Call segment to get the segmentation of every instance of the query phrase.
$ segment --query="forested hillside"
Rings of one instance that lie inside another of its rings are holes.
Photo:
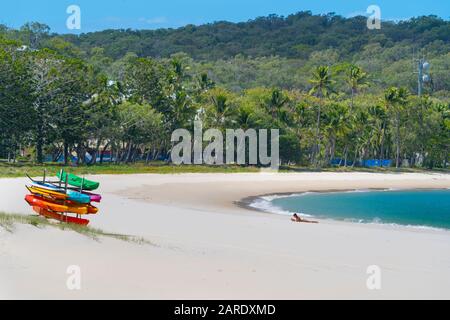
[[[30,46],[51,48],[62,54],[84,59],[106,72],[112,78],[119,78],[118,72],[124,60],[131,56],[161,58],[168,58],[175,54],[185,53],[184,62],[189,64],[193,72],[207,72],[215,82],[233,91],[238,91],[258,86],[274,86],[286,89],[298,88],[308,90],[308,75],[318,65],[334,66],[344,62],[357,64],[369,72],[374,81],[369,90],[373,92],[381,91],[387,86],[405,86],[412,91],[417,90],[417,80],[414,74],[417,67],[413,59],[425,56],[431,64],[432,82],[427,90],[439,96],[446,96],[450,86],[450,22],[434,16],[419,17],[397,23],[384,21],[380,30],[368,30],[365,17],[344,18],[334,14],[314,15],[309,12],[300,12],[286,17],[272,15],[241,23],[219,22],[198,26],[190,25],[176,29],[140,30],[108,30],[79,35],[54,35],[45,25],[35,24],[26,25],[20,30],[10,30],[0,27],[0,33],[9,38],[16,39]]]
[[[174,30],[137,31],[133,30],[110,30],[77,36],[52,34],[46,24],[30,23],[17,30],[0,27],[0,158],[42,161],[77,155],[77,163],[103,162],[103,153],[112,154],[116,162],[132,162],[140,160],[167,159],[171,149],[170,135],[175,128],[191,128],[195,116],[203,121],[205,128],[280,128],[280,152],[282,163],[317,167],[335,165],[362,165],[367,159],[390,160],[393,166],[446,167],[448,163],[450,136],[450,22],[433,16],[415,18],[401,23],[383,22],[381,30],[367,30],[364,17],[346,18],[333,15],[313,15],[307,11],[285,17],[271,16],[242,23],[219,22],[201,26],[188,26]],[[429,75],[422,96],[417,95],[417,58],[424,58],[430,63]]]
[[[167,57],[174,53],[185,52],[194,59],[210,61],[231,58],[239,54],[253,57],[276,56],[288,58],[305,58],[313,52],[329,49],[337,49],[341,58],[349,58],[362,51],[364,47],[371,43],[376,43],[387,49],[401,43],[405,45],[412,44],[417,46],[442,45],[442,50],[448,52],[450,40],[450,22],[432,16],[419,18],[400,23],[384,22],[380,30],[368,30],[367,25],[367,18],[361,16],[347,19],[336,15],[313,15],[309,12],[301,12],[285,17],[273,15],[241,23],[219,22],[198,26],[190,25],[177,29],[164,29],[152,31],[114,30],[85,34],[79,37],[65,36],[64,38],[87,52],[96,47],[104,47],[106,55],[114,59],[120,58],[128,52],[134,52],[140,56]]]

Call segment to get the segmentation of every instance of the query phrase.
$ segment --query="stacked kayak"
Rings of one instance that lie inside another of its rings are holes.
[[[99,183],[82,178],[72,174],[68,174],[62,170],[57,175],[59,181],[46,181],[45,174],[42,181],[34,180],[28,176],[33,184],[27,187],[29,194],[25,196],[25,201],[32,207],[35,212],[47,218],[85,226],[89,224],[89,220],[80,217],[84,215],[93,215],[98,213],[98,208],[91,204],[94,202],[100,202],[102,197],[99,194],[91,193],[99,187]],[[68,215],[74,213],[75,217]]]
[[[60,180],[61,181],[67,181],[69,185],[81,188],[84,190],[91,191],[98,189],[100,183],[96,182],[90,181],[72,174],[69,174],[63,171],[62,171],[57,174],[57,176]]]

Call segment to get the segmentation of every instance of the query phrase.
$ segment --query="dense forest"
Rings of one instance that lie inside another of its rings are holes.
[[[420,17],[397,23],[384,21],[380,30],[368,30],[365,17],[344,18],[333,14],[313,15],[309,12],[302,12],[285,17],[272,15],[241,23],[218,22],[200,26],[189,25],[178,29],[144,30],[109,30],[76,36],[52,34],[46,24],[28,23],[17,31],[0,25],[0,157],[8,160],[57,161],[62,155],[67,162],[71,155],[77,155],[77,162],[91,164],[104,161],[103,154],[111,154],[116,162],[148,161],[168,158],[172,146],[170,135],[175,128],[192,128],[194,119],[202,120],[206,128],[280,128],[280,158],[285,164],[321,167],[333,165],[363,165],[367,159],[390,159],[393,166],[447,167],[450,139],[450,22],[434,16]],[[423,95],[417,96],[417,59],[425,57],[430,64],[429,79],[425,85]]]

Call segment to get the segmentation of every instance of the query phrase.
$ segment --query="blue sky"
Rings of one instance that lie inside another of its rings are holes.
[[[368,6],[374,4],[381,8],[382,19],[397,20],[409,18],[413,16],[435,14],[446,19],[450,19],[450,0],[282,0],[164,0],[158,1],[150,0],[8,0],[2,0],[0,4],[0,23],[16,28],[29,21],[37,21],[47,23],[55,33],[74,33],[65,27],[68,16],[66,10],[69,5],[78,5],[81,9],[81,32],[87,32],[113,28],[151,29],[171,27],[179,27],[190,23],[199,24],[221,20],[237,22],[244,21],[273,13],[281,15],[286,15],[303,10],[310,10],[314,13],[323,13],[334,12],[346,17],[360,14],[364,15]]]

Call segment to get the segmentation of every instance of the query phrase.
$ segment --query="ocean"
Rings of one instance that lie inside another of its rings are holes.
[[[255,201],[252,206],[259,209],[280,214],[292,214],[296,212],[308,217],[313,217],[321,219],[330,219],[363,223],[375,223],[394,224],[418,227],[429,227],[443,229],[450,229],[450,190],[385,190],[381,191],[365,190],[356,191],[321,193],[306,193],[287,196],[275,196],[263,197]]]

